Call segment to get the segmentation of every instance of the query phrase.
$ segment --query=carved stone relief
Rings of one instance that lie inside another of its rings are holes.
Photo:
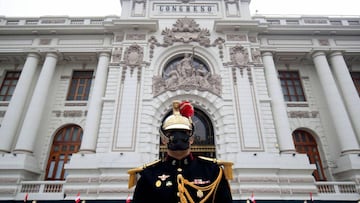
[[[133,1],[132,16],[145,16],[146,4],[146,0],[135,0]]]
[[[257,42],[257,37],[255,36],[248,36],[250,42],[255,43]]]
[[[180,89],[188,91],[193,90],[205,91],[209,91],[219,96],[221,95],[221,77],[218,75],[211,74],[206,65],[199,61],[193,60],[193,56],[189,54],[185,54],[184,58],[180,60],[176,61],[165,68],[162,76],[153,76],[153,91],[154,97],[166,91],[174,91]]]
[[[210,45],[210,39],[207,37],[211,35],[208,29],[201,29],[197,23],[193,19],[187,18],[183,18],[177,20],[176,24],[174,24],[172,29],[168,28],[166,28],[162,31],[162,35],[164,35],[164,42],[170,45],[171,45],[175,42],[181,42],[188,43],[194,41],[198,42],[202,45]]]
[[[328,40],[326,39],[319,39],[319,44],[322,46],[329,46],[330,44]]]
[[[126,66],[130,67],[134,67],[139,66],[142,64],[143,60],[143,48],[136,44],[132,44],[134,45],[129,46],[126,50],[124,54],[124,62]]]
[[[251,52],[252,56],[252,62],[256,64],[262,63],[261,57],[261,53],[259,49],[256,48],[251,50],[253,51]]]
[[[149,40],[150,46],[150,58],[152,58],[154,52],[155,46],[160,46],[165,47],[172,46],[174,43],[179,42],[183,43],[198,42],[202,46],[209,47],[214,46],[212,47],[218,46],[219,50],[219,54],[220,58],[223,58],[223,52],[222,50],[225,40],[221,38],[216,39],[212,44],[209,37],[210,33],[208,29],[199,27],[199,24],[196,23],[194,19],[187,18],[183,18],[177,20],[173,27],[174,28],[166,28],[162,31],[162,35],[164,35],[163,44],[159,43],[155,36],[151,36]]]
[[[112,63],[120,63],[122,52],[122,48],[120,47],[114,47],[112,51],[111,60]]]
[[[126,40],[144,40],[146,39],[146,35],[145,34],[141,34],[131,33],[126,35]]]
[[[40,39],[39,44],[40,45],[50,45],[51,41],[51,39],[47,39],[43,38],[45,39]]]
[[[247,50],[239,44],[232,48],[231,48],[230,52],[231,62],[233,66],[235,66],[239,67],[248,65],[249,61],[249,54]]]
[[[244,47],[239,44],[235,45],[237,46],[231,48],[230,51],[230,59],[231,61],[227,63],[224,63],[224,65],[232,68],[232,71],[234,83],[238,82],[237,81],[236,74],[236,69],[239,68],[241,76],[243,76],[244,69],[246,69],[249,81],[252,85],[252,75],[250,65],[251,65],[249,59],[249,55],[248,51]]]
[[[114,37],[114,41],[117,42],[122,42],[124,39],[124,34],[116,34]]]
[[[318,118],[319,116],[319,112],[317,111],[291,111],[287,113],[290,118]]]
[[[247,37],[246,35],[234,34],[230,34],[226,35],[227,40],[232,41],[247,41]]]

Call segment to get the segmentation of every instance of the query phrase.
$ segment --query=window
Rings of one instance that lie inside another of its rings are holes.
[[[70,86],[68,93],[67,100],[82,100],[80,101],[88,100],[90,90],[92,81],[93,71],[74,71],[73,74]]]
[[[306,101],[299,74],[297,71],[279,71],[279,76],[284,97],[285,101],[289,101],[298,102]]]
[[[20,71],[10,71],[6,73],[5,77],[1,86],[0,93],[0,101],[10,101],[10,99],[11,99],[18,81],[21,73]]]
[[[196,108],[194,108],[195,111],[192,120],[195,127],[194,136],[193,134],[194,139],[194,143],[191,145],[191,149],[192,153],[196,156],[205,156],[215,158],[216,155],[215,152],[214,137],[213,126],[210,120],[205,113],[200,110]],[[166,146],[162,144],[160,139],[161,146],[160,147],[160,158],[163,159],[166,155]],[[171,112],[163,118],[167,118],[172,112]]]
[[[353,80],[355,86],[360,97],[360,72],[352,72],[350,73]]]
[[[59,130],[56,134],[52,145],[46,171],[46,180],[64,180],[66,177],[66,171],[64,170],[64,166],[71,158],[72,154],[78,152],[80,147],[82,136],[83,131],[79,126],[75,125],[69,125]]]
[[[312,135],[305,131],[301,130],[297,130],[293,132],[293,139],[295,146],[296,152],[300,153],[307,154],[308,158],[309,158],[310,164],[315,164],[316,168],[313,173],[314,178],[318,181],[326,181],[326,178],[324,173],[320,156],[318,150],[317,144],[315,140]]]

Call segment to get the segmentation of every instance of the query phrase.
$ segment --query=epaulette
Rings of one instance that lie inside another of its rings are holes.
[[[223,166],[224,170],[224,173],[227,180],[231,180],[233,179],[233,175],[232,168],[233,162],[219,160],[212,158],[201,156],[197,157],[200,158],[200,159],[215,163],[221,166]]]
[[[149,167],[154,165],[162,161],[160,160],[156,160],[156,161],[146,164],[143,165],[143,166],[131,169],[126,172],[130,175],[129,179],[128,186],[129,189],[135,185],[136,185],[137,180],[136,175],[138,173]]]

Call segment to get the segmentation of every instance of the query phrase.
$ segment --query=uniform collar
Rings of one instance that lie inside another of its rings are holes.
[[[168,155],[165,160],[165,162],[166,162],[172,166],[179,167],[181,167],[189,165],[194,159],[193,155],[190,153],[189,155],[184,158],[180,160],[176,159],[175,158]]]

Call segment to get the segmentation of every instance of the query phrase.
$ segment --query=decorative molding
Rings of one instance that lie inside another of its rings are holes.
[[[111,63],[120,63],[122,55],[122,47],[114,47],[112,50],[111,59]]]
[[[145,16],[146,6],[146,0],[135,0],[133,1],[132,12],[132,16],[140,17],[144,17]]]
[[[124,34],[115,34],[114,39],[115,42],[122,42],[124,39]]]
[[[143,52],[143,48],[137,44],[135,42],[134,44],[126,48],[124,55],[124,62],[123,62],[125,65],[126,66],[133,68],[140,66],[143,62],[143,58],[144,56]]]
[[[287,107],[309,107],[309,104],[305,103],[287,103]]]
[[[208,47],[213,47],[217,46],[219,49],[219,57],[223,60],[223,51],[222,51],[225,40],[220,37],[216,39],[212,44],[210,38],[210,33],[208,29],[204,28],[200,28],[194,19],[188,18],[182,18],[177,20],[175,24],[173,24],[173,28],[166,28],[162,31],[162,35],[164,35],[163,44],[159,43],[155,36],[151,36],[148,42],[150,43],[150,60],[153,56],[155,46],[167,47],[172,45],[177,42],[183,43],[187,44],[191,42],[198,42],[201,46]]]
[[[253,43],[256,43],[257,41],[257,37],[255,36],[248,36],[249,41]]]
[[[248,41],[247,38],[247,37],[244,33],[243,35],[239,34],[227,34],[226,37],[227,40],[230,41]]]
[[[39,44],[40,45],[50,45],[51,41],[51,39],[40,39]]]
[[[248,51],[244,47],[239,44],[235,45],[237,46],[231,48],[230,51],[231,65],[235,66],[236,67],[244,67],[248,65],[249,63],[249,55]]]
[[[67,179],[66,177],[66,182],[69,183],[77,183],[75,182],[82,183],[86,183],[90,181],[90,178],[86,177],[87,178],[76,177],[70,178],[72,177],[68,177]]]
[[[126,35],[126,40],[146,40],[146,34],[145,34],[130,33]]]
[[[255,48],[251,49],[251,54],[252,62],[255,64],[260,64],[262,63],[261,54],[260,50],[258,48]]]
[[[329,39],[320,39],[318,40],[320,45],[323,46],[329,46],[330,44],[328,40]]]
[[[288,113],[288,117],[291,118],[319,118],[319,112],[317,111],[291,111],[289,112]]]
[[[87,102],[82,102],[80,103],[65,103],[64,107],[65,106],[86,106],[87,104]]]
[[[51,112],[54,113],[56,117],[74,117],[72,118],[78,117],[82,117],[86,116],[86,111],[76,110],[62,111],[58,111],[55,110]]]

